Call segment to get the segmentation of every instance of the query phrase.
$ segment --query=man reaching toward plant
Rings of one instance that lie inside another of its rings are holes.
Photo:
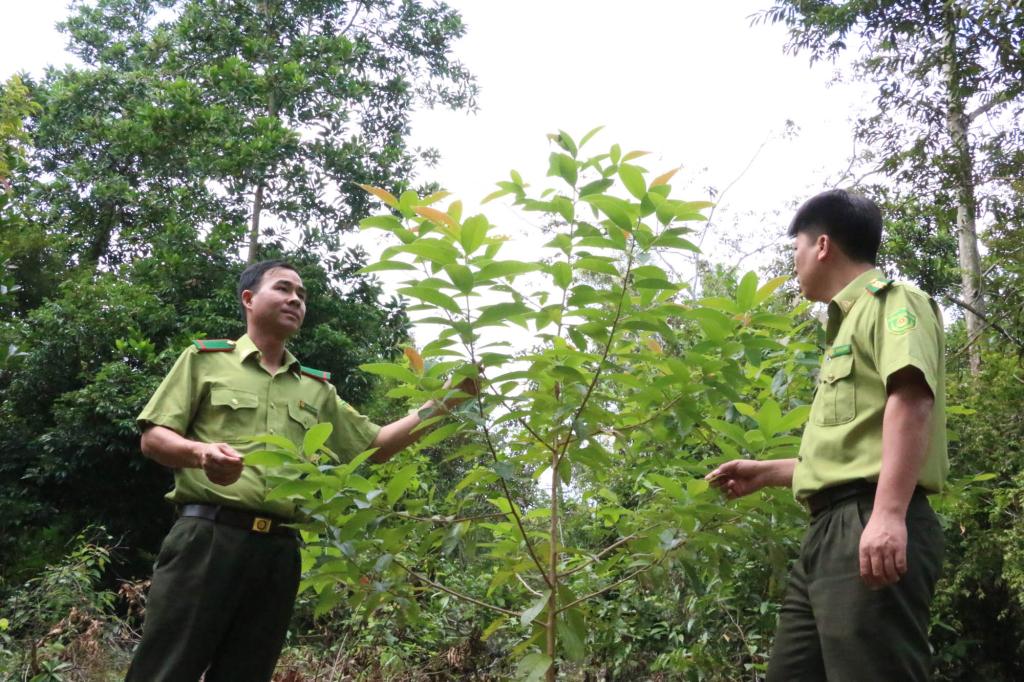
[[[328,373],[302,366],[284,345],[300,329],[306,313],[306,290],[294,267],[282,261],[265,261],[248,267],[239,278],[238,293],[248,332],[238,340],[197,341],[184,352],[137,419],[142,432],[141,449],[146,456],[175,470],[175,488],[167,497],[177,505],[180,516],[160,548],[147,602],[143,634],[126,678],[134,682],[196,682],[205,671],[205,682],[270,680],[285,637],[299,581],[300,567],[297,533],[285,524],[294,518],[295,506],[284,500],[265,500],[267,489],[258,469],[245,465],[245,452],[263,447],[247,439],[267,432],[301,443],[307,429],[321,421],[334,425],[326,446],[345,458],[376,447],[372,461],[382,462],[415,441],[427,429],[414,430],[421,422],[417,412],[380,428],[339,399]],[[476,381],[466,378],[441,406],[428,401],[419,412],[446,410],[477,391]]]
[[[913,286],[888,280],[874,265],[881,240],[882,216],[872,201],[839,189],[813,196],[797,212],[788,231],[795,243],[795,272],[804,297],[827,304],[826,347],[810,415],[797,458],[771,461],[732,460],[706,476],[730,497],[744,496],[767,486],[792,486],[795,497],[807,506],[812,518],[790,577],[767,674],[768,682],[922,680],[930,678],[929,610],[944,551],[942,533],[926,495],[941,491],[948,471],[944,397],[944,342],[940,308],[925,294]]]

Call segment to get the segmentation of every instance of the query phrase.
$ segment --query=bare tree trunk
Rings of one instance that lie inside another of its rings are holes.
[[[948,98],[947,111],[947,125],[957,159],[956,180],[957,207],[956,218],[959,260],[963,299],[977,312],[965,311],[965,319],[969,345],[969,361],[971,373],[976,376],[980,373],[980,337],[984,329],[983,320],[986,309],[983,291],[977,232],[975,184],[973,169],[973,155],[968,137],[968,120],[960,85],[958,66],[956,62],[956,38],[955,25],[951,23],[947,26],[945,58],[946,85]]]
[[[262,178],[258,184],[254,196],[250,229],[249,236],[249,247],[247,260],[247,264],[251,265],[259,260],[259,233],[261,212],[262,212],[266,178]],[[277,108],[273,90],[268,96],[268,113],[270,117],[277,117]]]
[[[261,180],[256,189],[253,204],[250,230],[249,235],[249,242],[247,264],[251,265],[259,261],[259,238],[260,218],[263,202],[264,185]]]

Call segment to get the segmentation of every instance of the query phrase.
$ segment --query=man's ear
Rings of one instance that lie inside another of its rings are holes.
[[[832,255],[834,249],[831,240],[827,234],[821,234],[816,237],[815,242],[817,249],[816,259],[819,261],[823,261]]]
[[[246,289],[241,292],[241,303],[243,308],[247,310],[251,308],[252,302],[252,298],[254,294],[253,290]]]

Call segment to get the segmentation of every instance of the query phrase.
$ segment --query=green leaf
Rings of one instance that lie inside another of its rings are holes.
[[[624,230],[632,230],[634,226],[635,218],[628,203],[621,199],[602,194],[582,196],[582,200],[588,202],[609,218],[616,226]]]
[[[445,271],[449,276],[452,282],[461,293],[467,294],[472,292],[474,285],[474,280],[472,271],[467,267],[460,264],[454,263],[449,265],[445,266]]]
[[[449,244],[438,239],[430,239],[422,238],[410,244],[392,247],[395,251],[406,252],[442,266],[458,261],[459,255],[455,248]]]
[[[618,270],[610,259],[594,257],[584,257],[577,260],[575,264],[577,268],[611,276],[618,278],[620,274]]]
[[[587,634],[586,623],[582,611],[577,608],[573,608],[559,614],[556,625],[559,640],[568,659],[575,662],[584,661],[586,654],[586,646]]]
[[[811,405],[803,405],[795,408],[789,412],[783,417],[778,426],[778,432],[784,432],[796,429],[802,426],[806,421],[810,413]]]
[[[687,492],[691,497],[695,497],[709,489],[709,482],[703,478],[696,478],[688,481],[687,484]]]
[[[480,637],[481,641],[485,642],[508,621],[508,617],[504,615],[500,615],[491,622],[483,631]]]
[[[506,302],[483,307],[481,308],[481,312],[474,325],[480,327],[504,322],[510,317],[521,315],[525,313],[529,313],[530,309],[525,304],[514,302]]]
[[[681,498],[683,495],[683,489],[680,483],[673,479],[663,475],[654,473],[646,474],[646,478],[669,494],[672,498]]]
[[[553,663],[550,657],[541,653],[531,653],[527,655],[518,663],[516,671],[517,677],[524,682],[537,682],[543,678]]]
[[[998,477],[998,474],[990,472],[976,474],[971,480],[974,482],[982,482],[994,479]]]
[[[580,197],[592,194],[601,194],[615,183],[609,179],[599,179],[589,183],[580,188],[579,193]]]
[[[541,269],[541,265],[537,263],[530,263],[511,260],[509,261],[496,261],[489,264],[480,269],[477,274],[477,280],[480,281],[502,278],[514,279],[518,275],[536,271]]]
[[[456,301],[446,294],[435,289],[423,286],[399,287],[398,293],[408,296],[445,309],[454,313],[461,313],[462,309]]]
[[[244,462],[246,466],[278,467],[286,463],[295,461],[295,458],[281,451],[261,450],[244,454]]]
[[[530,607],[523,611],[520,617],[521,626],[528,627],[533,621],[546,607],[551,593],[547,592],[536,600]]]
[[[402,270],[417,270],[416,266],[406,262],[391,260],[382,260],[361,268],[358,272],[362,274],[368,274],[379,271]]]
[[[605,127],[602,125],[594,128],[585,134],[581,139],[579,143],[579,149],[586,145],[589,140],[600,131]]]
[[[756,417],[759,427],[767,438],[779,432],[779,426],[782,420],[781,408],[776,400],[769,398],[764,401]]]
[[[318,451],[324,444],[329,437],[333,430],[333,424],[329,423],[318,423],[308,430],[305,435],[303,442],[303,450],[307,457],[312,455]]]
[[[563,261],[559,261],[550,265],[549,271],[553,278],[555,285],[561,289],[565,289],[569,287],[572,281],[572,267],[567,263]]]
[[[418,385],[419,379],[409,368],[393,363],[367,363],[359,366],[362,371],[379,376],[394,379],[403,383]]]
[[[777,289],[791,279],[789,276],[780,276],[770,280],[759,288],[753,298],[753,306],[759,305],[769,298]]]
[[[573,158],[565,154],[556,152],[551,154],[550,159],[550,166],[548,175],[563,178],[570,186],[575,186],[578,178],[578,172],[576,162]]]
[[[486,217],[482,215],[476,215],[469,218],[463,223],[460,235],[459,240],[466,254],[469,255],[476,251],[484,242],[490,225]]]
[[[454,422],[437,428],[433,430],[418,442],[419,447],[423,448],[430,447],[444,440],[455,433],[461,428],[461,423]]]
[[[398,501],[408,488],[410,483],[415,475],[417,470],[417,464],[413,463],[403,467],[392,477],[385,490],[386,498],[389,504],[393,506]]]
[[[297,456],[299,452],[298,447],[287,438],[279,435],[269,434],[262,434],[248,439],[249,442],[264,443],[278,447],[287,452]]]
[[[638,167],[626,164],[622,164],[619,168],[619,175],[627,189],[632,195],[638,199],[643,199],[647,193],[647,190],[642,171]]]
[[[564,131],[559,130],[557,137],[557,141],[560,146],[567,151],[574,157],[578,154],[578,149],[575,143],[569,134]]]
[[[757,288],[758,278],[755,272],[748,272],[743,277],[737,288],[736,300],[738,305],[742,311],[748,311],[754,304],[755,295]]]

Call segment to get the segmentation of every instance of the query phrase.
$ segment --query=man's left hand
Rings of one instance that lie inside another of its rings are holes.
[[[861,536],[859,548],[860,577],[870,589],[879,589],[896,583],[907,571],[907,532],[905,519],[894,515],[876,513],[872,514]]]

